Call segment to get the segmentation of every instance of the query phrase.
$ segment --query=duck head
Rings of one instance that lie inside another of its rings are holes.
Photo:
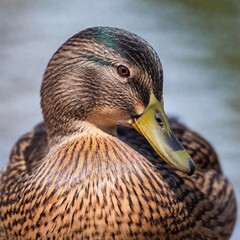
[[[131,126],[144,136],[157,153],[167,162],[177,169],[190,174],[194,172],[195,167],[194,163],[172,132],[163,108],[163,75],[162,66],[157,54],[154,50],[145,40],[138,36],[122,29],[105,27],[93,27],[85,30],[77,34],[68,40],[59,48],[50,61],[45,72],[41,90],[41,104],[50,144],[60,138],[81,132],[86,125],[100,129],[109,134],[115,134],[115,130],[118,125]]]

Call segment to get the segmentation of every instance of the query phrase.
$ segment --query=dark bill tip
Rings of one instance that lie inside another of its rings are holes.
[[[190,171],[188,175],[190,176],[194,174],[192,173],[194,173],[196,168],[194,163],[192,159],[190,159],[188,160]]]

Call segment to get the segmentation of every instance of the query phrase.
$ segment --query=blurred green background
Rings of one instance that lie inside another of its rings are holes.
[[[240,1],[236,0],[163,0],[101,1],[93,0],[79,1],[75,0],[69,1],[46,0],[30,1],[23,0],[19,1],[0,0],[0,127],[0,150],[1,154],[0,167],[7,162],[10,149],[19,136],[29,130],[42,119],[39,101],[39,90],[44,70],[49,59],[59,46],[69,37],[87,27],[100,25],[120,27],[138,34],[145,38],[157,51],[163,64],[165,80],[164,84],[165,108],[169,115],[175,116],[208,139],[218,152],[225,173],[233,184],[238,199],[240,199],[240,60]],[[231,239],[240,240],[240,224],[238,223]]]

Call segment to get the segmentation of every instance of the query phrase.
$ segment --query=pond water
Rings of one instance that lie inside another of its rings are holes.
[[[145,38],[158,52],[164,68],[165,80],[164,84],[165,108],[168,113],[178,117],[185,123],[208,139],[213,145],[218,153],[225,173],[233,184],[238,199],[240,199],[240,179],[239,175],[240,163],[240,76],[240,30],[240,6],[239,2],[230,0],[208,1],[175,0],[129,1],[79,1],[75,0],[64,3],[56,0],[48,1],[15,1],[1,0],[0,5],[0,71],[1,75],[0,86],[0,149],[1,155],[0,166],[2,167],[7,161],[10,149],[19,136],[29,130],[42,119],[39,104],[39,90],[44,70],[48,61],[57,48],[68,38],[77,32],[87,27],[99,25],[115,26],[132,31]],[[240,239],[240,224],[238,223],[231,239],[236,240]]]

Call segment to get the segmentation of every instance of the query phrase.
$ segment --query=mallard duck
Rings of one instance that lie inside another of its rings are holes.
[[[236,219],[236,205],[233,189],[221,170],[217,157],[213,149],[204,139],[175,120],[168,120],[163,109],[163,75],[162,66],[156,52],[144,39],[130,32],[116,28],[102,27],[93,27],[80,32],[65,42],[57,51],[50,60],[44,75],[41,90],[41,100],[44,122],[38,125],[29,133],[22,136],[14,146],[8,163],[0,177],[0,239],[163,239],[229,239]]]

